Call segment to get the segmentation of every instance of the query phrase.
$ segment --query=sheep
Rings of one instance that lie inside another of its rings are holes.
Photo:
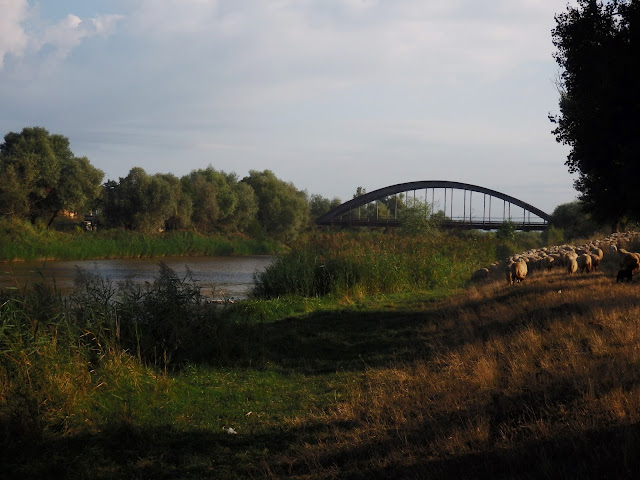
[[[620,270],[619,270],[617,275],[616,282],[622,282],[626,281],[630,282],[632,281],[632,277],[633,269],[631,268],[624,268]]]
[[[593,256],[597,257],[600,262],[603,258],[604,254],[603,250],[598,247],[595,247],[591,252],[592,256]]]
[[[506,266],[505,269],[506,279],[508,284],[511,285],[515,282],[513,282],[513,278],[512,265],[516,262],[510,261],[509,261]]]
[[[640,268],[640,254],[632,252],[629,252],[621,247],[619,250],[619,264],[622,270],[623,269],[631,268],[631,270],[635,270]]]
[[[510,284],[522,282],[525,278],[528,272],[527,264],[524,260],[520,260],[510,264],[510,277],[508,277]]]
[[[574,258],[570,258],[567,262],[567,267],[569,275],[571,275],[575,274],[578,270],[578,264],[576,259]]]
[[[570,266],[571,259],[572,260],[577,260],[578,256],[576,252],[572,250],[571,250],[564,255],[564,262],[565,266]]]
[[[471,281],[477,281],[482,280],[488,278],[489,274],[489,269],[487,268],[480,268],[472,273],[471,277]]]
[[[584,273],[586,269],[586,273],[590,273],[590,272],[592,268],[592,261],[591,257],[592,256],[587,253],[582,253],[577,259],[578,266],[580,270],[581,273]]]
[[[495,262],[488,267],[490,275],[493,277],[495,277],[497,273],[498,274],[501,267],[501,265],[499,262]]]
[[[601,258],[596,254],[592,253],[590,254],[592,263],[592,269],[595,271],[597,271],[601,261]]]

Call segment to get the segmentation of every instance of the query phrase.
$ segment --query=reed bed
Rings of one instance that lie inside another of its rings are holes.
[[[297,295],[308,297],[358,292],[364,295],[426,290],[440,288],[454,289],[463,286],[473,270],[481,265],[490,263],[496,258],[496,242],[491,236],[483,235],[472,237],[436,232],[428,236],[417,236],[394,233],[345,233],[314,234],[295,245],[289,251],[279,256],[275,262],[256,278],[255,297],[270,298],[286,295]]]
[[[244,236],[214,237],[187,231],[161,233],[154,235],[122,230],[84,231],[79,228],[71,232],[66,232],[36,228],[26,222],[6,221],[0,222],[0,260],[7,261],[53,259],[63,260],[82,259],[154,257],[190,255],[201,255],[216,256],[258,254],[271,254],[281,250],[281,246],[275,242],[251,239]]]

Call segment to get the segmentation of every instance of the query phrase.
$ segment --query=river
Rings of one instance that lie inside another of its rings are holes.
[[[164,262],[169,267],[181,278],[186,277],[188,268],[197,284],[201,287],[203,294],[215,298],[232,297],[236,299],[246,299],[253,284],[253,273],[264,271],[275,257],[269,256],[212,257],[199,256],[197,257],[174,257],[131,259],[86,260],[33,262],[17,262],[0,264],[0,287],[22,287],[30,284],[54,282],[61,291],[66,292],[73,288],[78,269],[100,276],[111,281],[115,284],[129,279],[137,283],[152,282],[158,275],[160,262]]]

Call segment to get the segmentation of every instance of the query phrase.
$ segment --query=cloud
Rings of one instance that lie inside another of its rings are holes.
[[[107,36],[113,32],[117,23],[123,16],[112,14],[106,15],[99,15],[86,21],[73,14],[68,14],[64,19],[57,23],[46,27],[42,32],[35,32],[33,39],[33,46],[36,51],[42,51],[46,46],[50,48],[49,60],[59,61],[64,59],[70,54],[73,49],[77,47],[86,39],[95,36]]]
[[[138,0],[118,3],[118,15],[98,14],[92,1],[55,2],[40,11],[30,10],[25,1],[0,0],[0,8],[14,14],[0,18],[0,55],[23,56],[24,70],[11,75],[15,62],[7,62],[0,74],[0,97],[9,130],[36,123],[69,136],[79,154],[86,155],[112,178],[125,175],[131,166],[183,174],[211,163],[227,172],[269,168],[301,187],[331,195],[346,195],[323,166],[330,162],[341,172],[340,187],[352,191],[366,169],[369,186],[404,181],[412,177],[471,178],[479,170],[506,172],[500,159],[522,170],[544,159],[558,159],[552,175],[560,181],[566,176],[562,155],[549,132],[547,113],[557,106],[551,36],[555,15],[564,7],[555,0],[444,0]]]
[[[64,18],[56,23],[49,22],[39,17],[39,8],[30,9],[26,0],[0,0],[0,64],[0,71],[3,67],[5,57],[9,54],[22,58],[24,62],[42,66],[46,69],[67,58],[73,50],[82,44],[86,39],[97,36],[106,37],[114,32],[118,23],[124,16],[115,14],[101,14],[87,19],[83,19],[72,13],[67,14]]]
[[[4,63],[4,59],[7,54],[11,54],[18,57],[22,55],[27,47],[28,43],[28,37],[22,25],[27,18],[29,12],[28,5],[26,0],[0,0],[0,12],[3,12],[0,16],[0,70],[2,70]]]
[[[324,80],[324,90],[329,93],[347,86],[353,89],[375,82],[397,82],[406,86],[422,85],[426,88],[444,83],[459,83],[474,75],[477,81],[492,81],[509,74],[528,62],[550,61],[552,48],[549,31],[553,22],[554,7],[549,1],[503,0],[479,7],[475,1],[425,2],[421,0],[401,0],[390,2],[367,0],[281,0],[277,1],[239,0],[230,1],[176,0],[162,2],[142,0],[127,20],[129,34],[183,63],[190,57],[214,64],[226,77],[237,79],[232,89],[244,88],[256,102],[279,102],[296,97],[295,92],[311,92],[318,95],[318,79]],[[241,96],[240,103],[248,102],[247,96]]]

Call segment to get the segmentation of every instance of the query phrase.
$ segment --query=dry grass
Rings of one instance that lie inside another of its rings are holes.
[[[474,476],[546,477],[572,477],[577,471],[589,477],[605,472],[623,476],[639,465],[635,457],[640,438],[640,303],[636,284],[616,284],[610,273],[570,277],[559,271],[530,277],[524,284],[510,287],[498,282],[478,287],[425,311],[422,328],[431,330],[428,359],[367,369],[344,401],[314,420],[329,426],[316,440],[299,447],[280,462],[295,476],[317,478],[350,477],[387,477],[418,478],[458,473]],[[615,464],[607,467],[605,462],[615,460]]]

